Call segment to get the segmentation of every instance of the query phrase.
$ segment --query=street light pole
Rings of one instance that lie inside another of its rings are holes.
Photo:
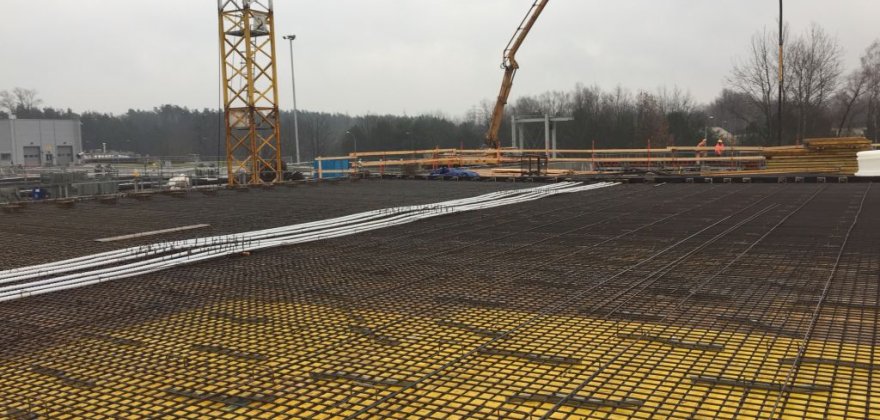
[[[711,120],[714,120],[714,116],[708,116],[708,120],[707,120],[705,125],[704,126],[704,139],[709,140],[708,137],[708,126]]]
[[[350,131],[346,131],[346,134],[350,135],[352,137],[353,141],[353,145],[354,151],[353,151],[356,156],[357,152],[357,140],[355,135]]]
[[[779,63],[778,67],[779,71],[778,78],[778,136],[777,140],[780,147],[782,145],[783,137],[783,116],[784,82],[784,36],[783,32],[784,28],[783,21],[783,0],[779,0],[779,44],[778,55]]]
[[[296,99],[295,76],[294,68],[293,45],[296,35],[288,35],[283,37],[285,39],[289,41],[290,53],[291,73],[293,104],[294,135],[295,140],[296,160],[297,163],[301,162],[300,155],[300,151],[298,131],[298,127],[297,106]]]
[[[351,163],[351,167],[354,168],[355,172],[359,173],[359,168],[357,154],[357,140],[355,135],[350,131],[346,131],[346,135],[347,134],[351,136],[353,140],[354,153],[354,161],[355,162]]]

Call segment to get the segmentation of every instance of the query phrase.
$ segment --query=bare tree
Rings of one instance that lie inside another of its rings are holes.
[[[821,111],[835,90],[842,72],[842,50],[837,40],[826,33],[819,25],[814,23],[810,27],[806,34],[795,40],[790,46],[788,53],[788,59],[790,74],[787,84],[787,94],[796,110],[797,118],[797,128],[796,135],[798,139],[803,139],[808,133],[808,122],[812,116]]]
[[[602,95],[602,107],[606,109],[616,119],[625,118],[629,112],[635,112],[634,98],[631,92],[619,85],[609,93]]]
[[[865,90],[867,114],[867,136],[875,141],[880,141],[880,40],[876,40],[867,50],[863,57],[861,58],[862,70],[865,74],[866,82]]]
[[[637,108],[637,136],[636,141],[644,141],[646,145],[650,144],[654,147],[664,147],[668,145],[670,140],[669,131],[669,126],[666,116],[661,108],[660,102],[657,97],[647,92],[640,92],[637,96],[636,104]]]
[[[561,91],[550,91],[539,95],[537,99],[540,105],[540,109],[543,114],[547,114],[551,116],[559,116],[570,113],[571,98],[569,93]]]
[[[696,107],[696,102],[689,92],[682,91],[678,86],[674,86],[671,90],[664,86],[658,89],[656,96],[661,110],[663,114],[676,113],[690,113],[694,111]]]
[[[779,33],[769,32],[766,29],[753,35],[750,42],[750,49],[747,56],[734,65],[731,75],[728,80],[729,85],[738,92],[746,94],[752,104],[761,114],[766,132],[764,138],[769,139],[778,127],[774,127],[774,98],[778,84],[778,61],[776,45]]]
[[[30,110],[34,109],[42,103],[42,100],[37,97],[37,91],[33,89],[26,89],[17,87],[13,89],[13,93],[17,101],[18,106],[26,110]]]
[[[586,87],[580,84],[577,84],[574,91],[570,96],[572,110],[569,112],[577,112],[579,109],[583,114],[590,115],[594,115],[599,112],[600,104],[600,100],[602,95],[602,91],[598,86]]]
[[[867,48],[865,53],[861,58],[861,70],[865,73],[867,80],[869,94],[875,97],[875,99],[880,99],[880,40],[876,40]]]
[[[9,114],[13,114],[16,109],[16,101],[14,95],[8,91],[4,90],[0,92],[0,109],[5,109]]]
[[[795,133],[796,139],[801,139],[808,135],[827,132],[831,124],[824,112],[839,82],[842,71],[842,51],[836,39],[828,34],[818,24],[812,24],[806,32],[787,44],[784,52],[786,64],[784,68],[786,81],[784,101],[793,104]],[[755,109],[759,111],[764,127],[763,137],[767,139],[780,129],[775,122],[776,92],[778,88],[779,65],[776,46],[778,34],[764,30],[752,36],[748,57],[735,64],[727,83],[736,91],[747,95]],[[787,24],[784,30],[784,39],[791,39]]]
[[[867,73],[858,68],[848,76],[844,85],[837,93],[834,98],[834,103],[836,110],[835,114],[840,118],[837,130],[837,136],[842,137],[845,133],[849,133],[851,130],[844,130],[845,125],[851,129],[851,122],[856,117],[858,105],[865,93],[868,82]]]
[[[14,114],[19,110],[30,111],[36,109],[43,101],[37,97],[37,91],[33,89],[28,89],[17,87],[10,92],[8,91],[0,91],[0,108],[7,109],[10,114]]]
[[[755,115],[754,108],[750,106],[750,100],[748,96],[742,93],[728,89],[723,89],[719,97],[715,99],[708,109],[709,114],[724,121],[731,123],[733,127],[746,127],[755,120]]]
[[[329,118],[324,114],[318,114],[314,115],[311,119],[311,127],[312,146],[314,157],[322,156],[325,152],[325,145],[329,139],[330,123]]]

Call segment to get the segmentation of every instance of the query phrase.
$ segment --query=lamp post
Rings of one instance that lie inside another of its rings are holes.
[[[778,136],[777,141],[779,146],[782,146],[783,136],[783,113],[784,91],[784,41],[783,6],[783,0],[779,0],[779,42],[778,57],[779,61],[778,70],[778,126]]]
[[[296,161],[297,163],[301,162],[300,156],[300,152],[298,130],[297,105],[296,102],[295,74],[294,70],[293,43],[297,35],[285,35],[283,38],[289,41],[290,54],[291,72],[293,103],[294,136],[295,140]]]
[[[708,116],[708,119],[704,127],[704,139],[709,140],[708,137],[708,126],[712,119],[713,120],[714,120],[714,116]]]
[[[354,156],[354,161],[351,165],[354,170],[359,173],[359,168],[357,154],[357,143],[356,136],[350,131],[347,130],[346,133],[347,134],[351,136],[353,140]]]
[[[351,136],[353,140],[353,151],[356,156],[357,152],[357,140],[355,135],[349,130],[345,133]]]

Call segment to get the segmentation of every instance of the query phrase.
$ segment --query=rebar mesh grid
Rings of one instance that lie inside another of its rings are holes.
[[[833,185],[728,185],[625,186],[481,212],[466,213],[390,229],[171,270],[138,278],[0,305],[0,405],[9,416],[187,418],[637,418],[867,418],[879,409],[875,374],[880,358],[875,352],[880,275],[880,190],[867,184]],[[292,197],[304,191],[254,193],[246,204],[266,212],[265,223],[272,222],[271,209],[296,205]],[[439,183],[387,183],[400,190],[392,200],[420,199]],[[325,211],[359,211],[373,203],[349,203]],[[175,205],[196,206],[197,199],[167,202],[171,213]],[[130,220],[132,225],[146,231],[156,222]],[[246,222],[223,228],[244,230]]]

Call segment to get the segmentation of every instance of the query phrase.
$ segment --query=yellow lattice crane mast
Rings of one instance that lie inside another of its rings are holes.
[[[282,167],[280,137],[280,121],[277,98],[273,4],[272,0],[218,0],[219,26],[225,125],[227,172],[229,184],[258,184],[264,182],[276,182],[282,180]]]
[[[500,91],[495,105],[486,139],[487,146],[496,150],[496,155],[499,159],[501,146],[499,138],[499,132],[502,122],[504,109],[511,91],[514,78],[519,66],[515,56],[527,36],[547,4],[550,0],[536,0],[529,10],[504,50],[502,66],[505,70]]]

